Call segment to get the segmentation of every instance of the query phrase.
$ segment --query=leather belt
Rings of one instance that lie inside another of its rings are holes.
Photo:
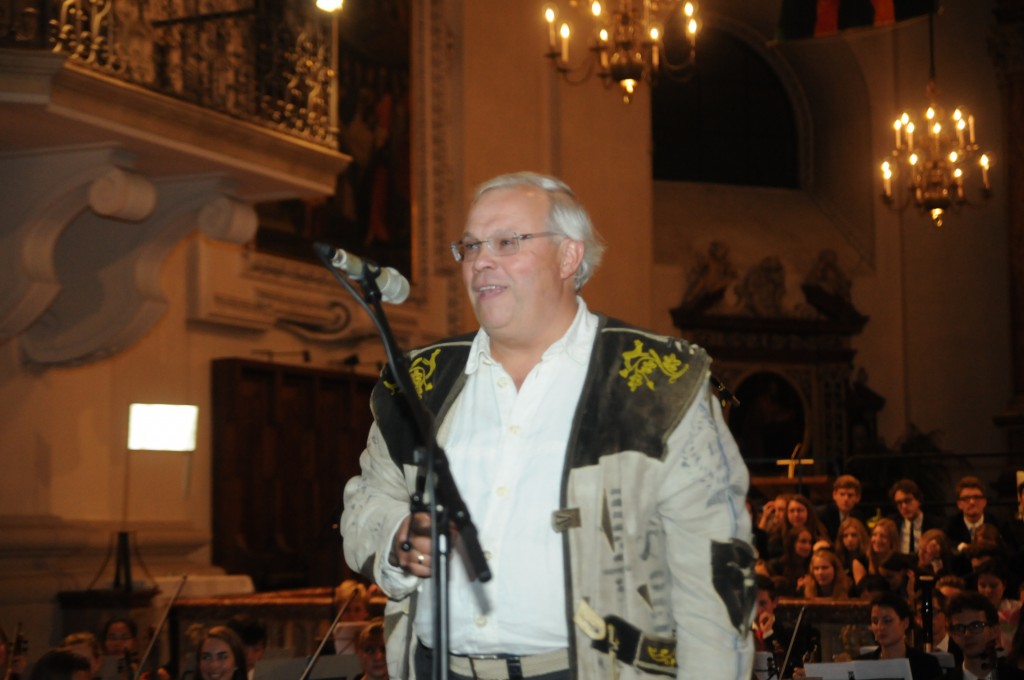
[[[449,668],[455,674],[481,680],[514,680],[539,676],[569,670],[569,652],[564,649],[537,655],[523,656],[481,657],[449,655]]]

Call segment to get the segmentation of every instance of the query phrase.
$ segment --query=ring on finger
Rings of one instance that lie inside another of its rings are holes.
[[[419,554],[418,554],[416,559],[418,564],[423,564],[425,560],[425,556],[421,553]]]

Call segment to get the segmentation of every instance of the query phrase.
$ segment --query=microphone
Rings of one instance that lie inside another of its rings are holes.
[[[381,268],[371,261],[362,259],[342,249],[317,241],[314,245],[315,250],[330,262],[332,267],[341,271],[351,278],[360,281],[365,281],[369,275],[375,279],[380,292],[382,301],[394,304],[400,304],[408,298],[410,291],[409,281],[395,269],[390,267]]]

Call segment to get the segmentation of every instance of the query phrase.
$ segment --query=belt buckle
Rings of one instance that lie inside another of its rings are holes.
[[[517,656],[514,656],[505,658],[509,680],[524,680],[521,658]]]

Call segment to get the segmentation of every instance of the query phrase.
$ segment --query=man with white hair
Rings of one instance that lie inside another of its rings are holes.
[[[750,678],[753,647],[750,634],[754,597],[749,516],[744,507],[749,476],[710,385],[710,359],[703,350],[684,341],[653,334],[591,312],[579,292],[597,267],[603,250],[587,214],[569,187],[555,178],[521,172],[489,180],[476,191],[461,238],[451,246],[481,330],[412,352],[410,369],[419,400],[434,416],[437,438],[446,451],[451,473],[472,516],[493,580],[478,584],[459,558],[450,559],[449,678],[634,679],[651,673],[686,678]],[[390,599],[385,614],[391,676],[428,678],[434,661],[431,546],[429,515],[410,512],[409,498],[417,491],[416,436],[405,405],[387,370],[372,397],[375,418],[361,462],[362,473],[347,484],[341,525],[347,563],[375,581]]]

